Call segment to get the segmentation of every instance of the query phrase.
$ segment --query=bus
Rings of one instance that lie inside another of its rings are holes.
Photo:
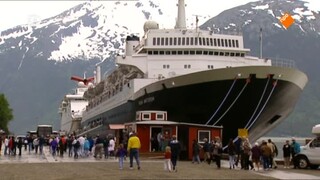
[[[52,129],[52,125],[38,125],[37,128],[37,136],[39,137],[43,136],[45,138],[49,137],[49,135],[50,137],[53,131]]]

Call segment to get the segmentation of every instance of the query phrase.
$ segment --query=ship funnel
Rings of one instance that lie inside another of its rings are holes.
[[[185,4],[184,0],[178,0],[178,13],[175,29],[186,29],[186,21],[185,8]]]

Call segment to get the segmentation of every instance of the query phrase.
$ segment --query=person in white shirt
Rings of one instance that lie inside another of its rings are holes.
[[[110,157],[113,157],[111,156],[115,157],[114,151],[115,149],[115,142],[113,138],[110,138],[109,142],[109,146],[108,149]]]
[[[6,136],[4,141],[5,147],[4,151],[4,155],[7,155],[8,151],[8,147],[9,141],[8,137]]]

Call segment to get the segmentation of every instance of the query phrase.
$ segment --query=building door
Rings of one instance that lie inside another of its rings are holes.
[[[161,133],[162,135],[163,127],[161,126],[157,126],[155,127],[151,127],[151,131],[150,138],[151,141],[150,146],[150,151],[154,152],[155,151],[160,151],[160,149],[158,139],[158,134]]]

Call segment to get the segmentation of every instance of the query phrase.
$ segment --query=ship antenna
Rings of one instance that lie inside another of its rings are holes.
[[[178,0],[178,15],[176,23],[175,29],[186,29],[186,23],[185,8],[185,4],[184,0]]]
[[[192,16],[196,16],[196,32],[200,31],[199,30],[199,24],[198,26],[199,21],[199,17],[202,17],[199,15],[194,15]]]
[[[259,37],[260,49],[260,59],[262,59],[262,29],[260,26],[260,33]]]

